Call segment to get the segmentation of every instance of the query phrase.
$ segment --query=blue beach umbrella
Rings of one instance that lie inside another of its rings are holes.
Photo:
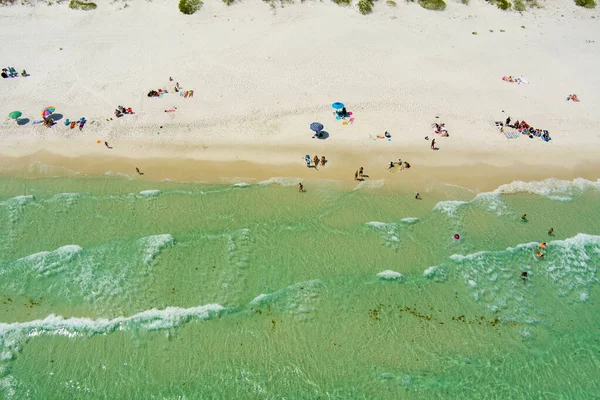
[[[313,122],[312,124],[311,122],[310,129],[313,131],[317,132],[317,133],[321,131],[324,127],[321,123],[315,122]]]
[[[338,109],[342,109],[344,106],[344,104],[340,102],[335,102],[331,105],[333,106],[331,107],[337,110]]]

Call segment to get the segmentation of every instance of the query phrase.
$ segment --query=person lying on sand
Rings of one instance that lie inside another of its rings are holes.
[[[575,101],[573,102],[578,102],[580,101],[577,96],[576,94],[572,94],[568,96],[567,101],[570,100]]]

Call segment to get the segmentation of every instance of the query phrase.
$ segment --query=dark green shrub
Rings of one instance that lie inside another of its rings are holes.
[[[69,8],[74,9],[88,10],[92,10],[97,8],[96,4],[92,2],[88,2],[77,0],[71,0],[69,4]]]
[[[351,0],[331,0],[335,3],[339,5],[349,5],[351,4]]]
[[[586,8],[587,8],[591,9],[596,7],[596,3],[595,0],[575,0],[576,5]]]
[[[427,9],[431,10],[440,11],[444,10],[446,7],[446,3],[442,0],[418,0],[419,5],[424,8]]]
[[[371,0],[359,0],[358,5],[359,12],[364,15],[369,14],[372,12],[373,1]]]
[[[179,10],[183,13],[189,15],[190,15],[196,12],[201,8],[202,4],[203,4],[201,0],[180,0],[179,5]]]
[[[496,3],[496,4],[499,9],[506,10],[510,9],[512,6],[512,4],[507,0],[497,0]]]

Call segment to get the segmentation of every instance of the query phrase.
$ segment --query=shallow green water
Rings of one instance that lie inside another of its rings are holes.
[[[539,183],[515,183],[479,196],[459,188],[441,186],[422,193],[423,201],[397,188],[347,190],[314,183],[302,194],[285,182],[239,186],[141,182],[114,177],[33,179],[0,178],[0,394],[5,398],[167,399],[376,398],[597,398],[600,393],[600,312],[597,270],[600,260],[600,182],[551,180]],[[541,261],[534,255],[540,241],[549,242]],[[519,279],[522,271],[529,272],[529,281]],[[527,223],[519,220],[522,213],[528,213]],[[554,237],[545,232],[554,226]]]

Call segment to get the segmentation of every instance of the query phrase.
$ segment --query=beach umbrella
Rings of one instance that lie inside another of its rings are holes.
[[[312,124],[311,122],[310,129],[313,131],[317,132],[317,133],[321,131],[324,127],[321,123],[315,122],[313,122]]]
[[[344,106],[344,104],[340,102],[335,102],[332,104],[332,108],[337,109],[342,109]]]
[[[53,106],[48,106],[43,110],[41,114],[44,119],[53,113],[54,113],[55,109],[55,107]]]
[[[22,112],[18,111],[14,111],[10,113],[9,114],[9,118],[17,120],[22,114]]]

